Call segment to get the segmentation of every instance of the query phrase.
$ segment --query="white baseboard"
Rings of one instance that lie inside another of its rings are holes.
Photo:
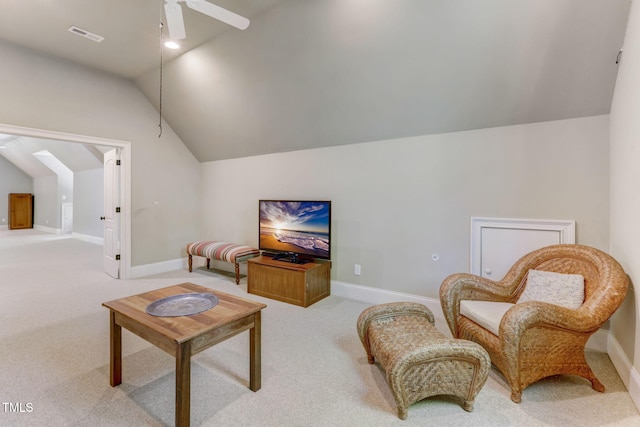
[[[632,368],[630,378],[630,382],[628,387],[627,387],[629,394],[637,409],[640,410],[640,376],[638,372],[635,368]]]
[[[420,303],[428,307],[436,317],[444,318],[439,299],[430,298],[416,295],[358,285],[336,281],[331,281],[331,294],[345,298],[372,304],[379,304],[393,302],[415,302]]]
[[[607,352],[615,368],[628,391],[628,392],[636,407],[640,410],[640,375],[626,355],[614,336],[610,334],[608,337],[608,343]]]
[[[44,226],[40,225],[34,225],[34,228],[37,230],[53,234],[61,234],[63,233],[62,229],[58,229]]]
[[[178,270],[184,269],[188,269],[188,257],[177,259],[131,267],[131,274],[130,278],[136,278]],[[225,271],[234,272],[233,264],[221,261],[217,261],[212,259],[210,263],[212,269],[217,269]],[[206,264],[205,258],[201,257],[193,257],[192,266],[194,270],[200,267],[204,267]],[[240,270],[241,274],[246,274],[246,268],[245,263],[240,263]]]
[[[151,275],[158,274],[183,269],[187,266],[185,257],[177,259],[171,260],[131,267],[130,278],[138,278]]]
[[[630,379],[633,368],[633,366],[624,353],[621,347],[617,341],[614,336],[610,336],[608,342],[608,352],[613,364],[618,372],[623,382],[628,389],[630,384]]]
[[[104,239],[100,237],[93,236],[74,232],[71,233],[72,238],[92,243],[99,245],[103,245],[104,243]]]

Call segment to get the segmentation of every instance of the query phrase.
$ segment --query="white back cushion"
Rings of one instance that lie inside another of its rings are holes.
[[[572,274],[564,274],[552,272],[536,270],[531,269],[528,273],[528,276],[524,291],[517,302],[534,301],[539,301],[554,304],[573,309],[579,308],[584,303],[584,279],[582,275]]]

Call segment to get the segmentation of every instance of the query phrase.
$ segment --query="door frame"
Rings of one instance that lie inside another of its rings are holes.
[[[0,133],[54,140],[65,142],[77,143],[108,146],[115,148],[120,148],[120,157],[121,161],[120,176],[121,213],[120,218],[120,279],[130,279],[131,269],[131,159],[131,143],[127,141],[118,140],[74,134],[34,128],[30,128],[10,125],[0,123]]]

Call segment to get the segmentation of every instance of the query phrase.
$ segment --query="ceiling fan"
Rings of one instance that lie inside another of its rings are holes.
[[[228,10],[203,0],[165,0],[166,2],[164,6],[170,37],[175,40],[183,39],[186,37],[185,28],[181,6],[177,3],[184,2],[190,8],[204,14],[242,30],[246,29],[249,25],[250,21],[246,18],[232,12]]]

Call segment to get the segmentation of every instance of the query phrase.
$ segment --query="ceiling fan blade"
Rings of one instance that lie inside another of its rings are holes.
[[[183,19],[182,10],[179,4],[175,2],[167,2],[164,6],[169,32],[171,39],[176,40],[184,39],[186,36],[184,23]]]
[[[250,21],[246,18],[204,0],[187,0],[186,3],[188,7],[216,19],[242,30],[246,29],[249,25]]]

